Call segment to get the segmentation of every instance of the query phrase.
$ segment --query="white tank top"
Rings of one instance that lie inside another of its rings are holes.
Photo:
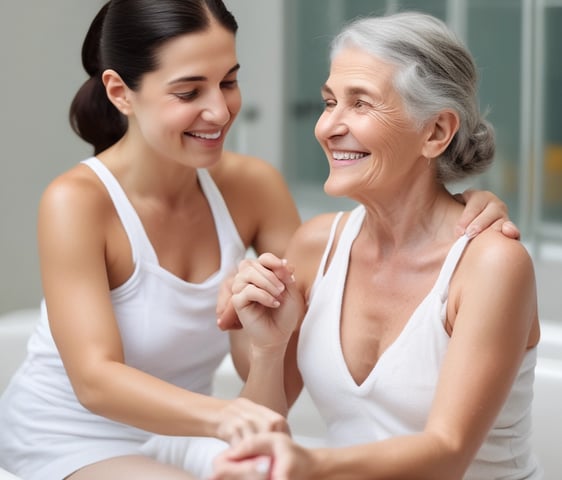
[[[198,179],[212,211],[219,241],[221,258],[220,269],[203,282],[197,284],[186,282],[162,268],[137,214],[122,188],[108,169],[96,157],[83,161],[95,172],[107,188],[131,244],[135,271],[126,282],[110,293],[123,344],[126,364],[194,392],[211,395],[214,372],[229,350],[229,337],[216,326],[216,302],[220,284],[234,270],[247,252],[219,190],[206,170],[198,170]],[[81,406],[74,393],[51,334],[45,304],[43,300],[40,321],[28,344],[28,356],[0,399],[0,465],[24,478],[35,479],[61,478],[84,465],[112,456],[131,454],[150,437],[150,433],[95,415]]]
[[[327,425],[330,446],[342,446],[379,441],[390,437],[423,431],[431,405],[441,366],[450,338],[445,330],[446,310],[449,282],[468,241],[466,236],[459,238],[450,249],[434,286],[414,312],[398,337],[381,356],[371,372],[361,385],[357,385],[350,374],[343,356],[340,340],[340,326],[341,304],[347,273],[351,247],[361,227],[365,213],[364,206],[358,206],[351,213],[343,229],[327,270],[326,263],[334,241],[336,228],[342,213],[337,215],[311,291],[309,307],[301,328],[298,347],[298,365],[307,389]],[[476,480],[500,478],[519,479],[531,479],[542,478],[531,450],[531,407],[536,348],[526,354],[508,399],[465,477]]]

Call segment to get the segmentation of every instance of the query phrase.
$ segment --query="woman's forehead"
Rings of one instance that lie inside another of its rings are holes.
[[[379,89],[391,87],[393,78],[396,71],[396,66],[359,48],[347,48],[340,51],[333,59],[331,63],[329,77],[325,85],[330,86],[333,82],[344,83],[347,89],[357,90],[364,89],[369,89],[376,86]]]
[[[161,47],[158,53],[159,68],[165,70],[174,70],[178,68],[190,70],[186,75],[198,75],[197,70],[219,69],[224,71],[224,75],[238,63],[237,59],[235,35],[231,32],[218,25],[212,24],[209,28],[203,31],[185,34],[170,40]]]

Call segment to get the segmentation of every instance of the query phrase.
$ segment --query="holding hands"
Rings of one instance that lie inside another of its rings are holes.
[[[292,267],[288,265],[286,260],[281,259],[270,253],[264,253],[257,259],[247,259],[242,262],[232,284],[232,304],[245,331],[249,338],[253,348],[269,352],[277,350],[284,350],[304,311],[304,301],[301,294],[296,286]]]
[[[210,480],[260,480],[264,479],[283,480],[303,480],[314,477],[318,462],[323,452],[328,453],[328,450],[314,450],[303,448],[292,441],[288,435],[273,433],[266,433],[257,435],[247,439],[224,452],[215,459],[214,466],[214,474]]]
[[[216,436],[219,438],[232,445],[236,445],[242,440],[263,432],[278,432],[289,433],[288,424],[284,416],[264,406],[258,404],[246,398],[239,397],[228,402],[224,408],[220,410],[218,418],[219,419]]]

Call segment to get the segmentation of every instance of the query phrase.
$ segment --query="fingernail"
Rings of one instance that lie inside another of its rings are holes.
[[[466,231],[466,235],[470,238],[472,238],[476,236],[479,232],[479,228],[474,226],[470,226]]]
[[[255,469],[257,473],[264,474],[268,473],[270,469],[271,462],[269,458],[261,458],[256,464]]]

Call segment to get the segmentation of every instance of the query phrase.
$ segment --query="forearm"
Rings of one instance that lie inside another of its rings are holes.
[[[76,390],[80,402],[93,413],[152,432],[165,435],[198,436],[216,436],[219,419],[217,413],[223,407],[226,401],[188,391],[119,362],[110,362],[97,369],[97,373],[90,375]]]
[[[244,387],[241,393],[242,396],[267,407],[285,416],[288,414],[288,407],[284,385],[284,364],[285,350],[270,352],[263,352],[251,347],[250,360],[250,366],[247,379]]]
[[[470,460],[460,453],[456,453],[442,440],[437,437],[426,434],[419,434],[392,438],[387,440],[374,443],[336,449],[316,449],[311,451],[313,460],[309,470],[310,474],[309,479],[336,480],[391,480],[395,479],[426,480],[445,479],[449,480],[462,479],[467,465]]]

